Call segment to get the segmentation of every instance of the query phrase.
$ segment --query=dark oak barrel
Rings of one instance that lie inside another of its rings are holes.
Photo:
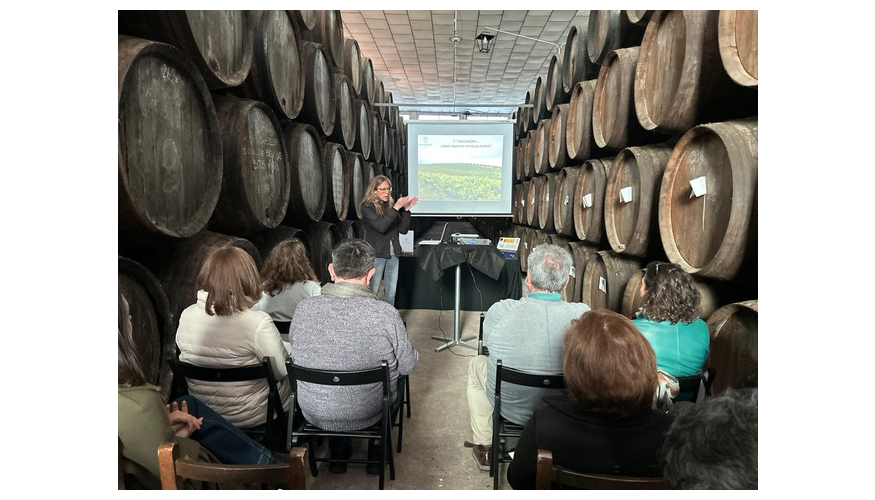
[[[546,81],[539,75],[536,80],[535,88],[533,96],[533,115],[532,119],[535,126],[542,120],[550,117],[551,110],[546,106]]]
[[[118,290],[129,303],[131,319],[133,327],[132,336],[141,367],[147,382],[161,388],[161,394],[165,399],[169,396],[172,378],[169,363],[175,356],[175,329],[168,299],[158,280],[146,267],[135,261],[118,256]]]
[[[659,201],[659,226],[662,243],[669,260],[690,273],[725,280],[735,279],[745,260],[756,256],[756,220],[757,198],[758,130],[756,118],[703,125],[693,128],[680,139],[669,159],[661,185]],[[694,196],[690,181],[705,177],[706,195]]]
[[[718,34],[719,50],[723,66],[729,76],[739,85],[750,87],[758,86],[758,10],[722,10],[719,15],[718,26]]]
[[[347,218],[357,220],[362,218],[361,209],[361,204],[366,186],[363,183],[363,178],[361,173],[363,168],[363,159],[360,153],[350,151],[346,153],[346,167],[350,176],[350,197],[349,204],[350,208],[347,212]]]
[[[626,286],[623,297],[621,314],[631,319],[635,319],[636,315],[642,304],[642,298],[640,293],[641,285],[644,275],[644,269],[640,269],[631,276]],[[706,282],[699,278],[693,277],[694,281],[700,295],[699,317],[706,321],[717,308],[719,302],[716,290]]]
[[[646,26],[653,14],[654,10],[626,10],[626,15],[628,20],[632,23],[637,25],[646,27]]]
[[[716,369],[716,376],[711,389],[715,395],[731,388],[739,388],[745,377],[758,368],[758,300],[750,300],[723,306],[712,314],[707,322],[711,337],[711,350],[708,366]]]
[[[298,228],[282,225],[280,225],[275,228],[259,233],[252,237],[252,242],[257,248],[265,263],[269,258],[271,250],[278,244],[284,241],[295,239],[301,242],[305,248],[312,266],[312,252],[311,254],[309,239],[306,232]]]
[[[303,30],[301,34],[304,39],[312,41],[314,36],[313,31],[315,30],[318,20],[319,10],[290,10],[288,11],[299,28]]]
[[[383,157],[381,163],[388,166],[392,160],[390,142],[391,140],[390,129],[387,121],[380,119],[378,125],[381,131],[381,136],[380,136],[382,152]]]
[[[596,11],[590,11],[586,36],[587,52],[592,63],[601,64],[611,51],[621,48],[640,45],[644,32],[644,27],[636,25],[630,22],[624,10],[600,10]]]
[[[348,220],[344,220],[337,225],[340,236],[341,241],[345,239],[360,238],[359,227],[356,221]]]
[[[348,167],[345,149],[339,144],[326,141],[323,145],[323,167],[328,173],[328,184],[326,206],[323,216],[323,220],[338,222],[343,221],[347,216],[350,198],[350,188],[351,172]]]
[[[257,249],[249,240],[208,231],[203,231],[191,237],[179,240],[164,248],[155,274],[160,282],[167,296],[169,302],[174,324],[174,333],[178,327],[179,318],[184,309],[195,303],[197,299],[196,295],[197,291],[196,280],[204,262],[211,252],[220,247],[231,246],[240,247],[249,253],[258,268],[262,267],[262,259]]]
[[[527,210],[527,199],[532,181],[525,181],[519,184],[520,188],[518,194],[518,224],[523,225],[527,225],[528,221]]]
[[[357,123],[355,106],[357,106],[357,101],[354,96],[354,92],[349,79],[346,75],[339,73],[334,73],[334,77],[333,87],[336,95],[335,102],[335,106],[336,112],[334,122],[334,128],[329,137],[333,141],[343,145],[345,149],[350,150],[355,146],[356,130]]]
[[[321,135],[328,136],[332,134],[335,125],[336,105],[335,94],[333,86],[333,72],[329,63],[329,56],[323,45],[313,42],[301,41],[300,47],[304,70],[305,90],[304,104],[301,114],[301,118],[317,128]]]
[[[372,104],[374,105],[374,109],[378,114],[380,119],[384,120],[387,118],[387,114],[388,108],[384,106],[376,106],[376,104],[381,104],[385,103],[385,88],[383,82],[378,77],[375,80],[374,94],[372,98]]]
[[[526,221],[529,226],[539,227],[538,214],[538,201],[540,196],[540,192],[543,181],[543,176],[536,177],[533,177],[526,197]]]
[[[575,192],[581,168],[580,166],[570,166],[562,169],[558,174],[556,184],[556,194],[553,198],[554,229],[557,233],[570,236],[575,236],[574,219],[574,208]]]
[[[526,158],[526,150],[528,142],[527,137],[519,140],[518,144],[514,147],[514,172],[515,180],[519,182],[527,178],[527,166],[525,162]]]
[[[279,122],[269,107],[261,102],[229,96],[214,96],[217,115],[222,133],[224,171],[220,197],[209,224],[209,230],[230,234],[244,234],[276,227],[284,219],[289,202],[290,179],[287,150],[281,139],[281,130]]]
[[[604,197],[607,181],[614,158],[605,158],[588,160],[582,165],[572,200],[574,205],[573,213],[575,233],[578,239],[593,244],[598,244],[604,240],[604,225],[603,221],[604,207]],[[589,206],[585,206],[588,200]]]
[[[550,121],[548,148],[548,157],[550,170],[555,171],[559,170],[567,164],[568,159],[566,143],[566,136],[567,122],[569,111],[569,104],[558,104],[553,108],[552,117]]]
[[[345,37],[343,51],[343,72],[350,80],[355,97],[359,96],[361,92],[362,80],[361,51],[358,42],[354,39],[346,39]]]
[[[125,36],[118,36],[118,223],[120,239],[147,241],[160,234],[181,238],[191,236],[205,227],[218,201],[222,183],[222,158],[221,135],[212,98],[206,85],[197,70],[180,51],[169,45]]]
[[[578,242],[571,242],[566,245],[571,252],[573,257],[574,265],[573,271],[567,286],[568,290],[566,296],[571,297],[565,299],[566,301],[583,302],[581,289],[588,260],[599,251],[599,247],[594,245]]]
[[[255,38],[254,62],[249,75],[236,93],[243,97],[264,102],[272,108],[279,118],[295,119],[301,111],[304,101],[305,90],[303,61],[299,50],[300,36],[296,27],[285,10],[264,11],[256,25]]]
[[[331,66],[341,68],[343,67],[343,49],[344,43],[342,17],[340,10],[320,10],[315,17],[316,21],[313,31],[313,41],[320,43],[325,47],[329,58],[329,62]]]
[[[126,11],[118,10],[118,33],[174,45],[192,62],[202,76],[207,86],[214,89],[239,86],[246,78],[253,60],[254,21],[252,11],[230,10],[174,10],[168,11],[150,10]]]
[[[569,33],[567,37],[563,55],[563,60],[562,83],[564,92],[569,95],[570,98],[574,88],[578,83],[588,80],[593,79],[597,77],[599,67],[590,60],[586,50],[586,46],[585,31],[580,26],[572,25],[569,29]]]
[[[398,115],[398,108],[393,106],[394,107],[387,107],[387,116],[386,120],[389,125],[392,129],[396,128],[397,119]],[[394,98],[392,92],[386,90],[385,94],[384,103],[390,104],[394,104]]]
[[[604,216],[606,232],[610,246],[616,252],[640,257],[653,256],[661,250],[658,222],[658,205],[660,184],[670,155],[673,149],[672,145],[650,145],[623,149],[614,160],[605,191]],[[621,197],[626,193],[630,197]]]
[[[518,117],[520,138],[526,137],[532,126],[532,118],[533,110],[531,106],[526,107],[522,107],[522,113]],[[534,90],[528,90],[526,93],[524,103],[529,104],[533,103]]]
[[[542,175],[546,173],[550,170],[549,157],[549,150],[550,132],[551,118],[540,120],[536,132],[536,136],[533,155],[533,175]]]
[[[357,99],[354,105],[355,113],[354,117],[356,122],[355,131],[355,140],[353,149],[362,154],[364,158],[369,158],[371,155],[372,142],[371,135],[371,114],[370,109],[364,100]]]
[[[327,267],[332,261],[331,253],[333,248],[341,239],[339,230],[336,225],[323,221],[313,223],[306,231],[310,240],[313,265],[314,270],[323,285],[332,281]]]
[[[620,255],[610,251],[598,251],[588,260],[581,286],[582,301],[594,309],[605,308],[620,313],[625,288],[631,276],[641,268],[641,261]]]
[[[359,97],[369,104],[372,104],[372,100],[375,86],[375,76],[372,59],[364,56],[361,61],[362,75],[361,77],[362,81]]]
[[[522,184],[514,184],[512,187],[512,213],[511,211],[512,218],[511,222],[515,224],[519,224],[519,217],[520,197],[520,193],[523,188]]]
[[[565,129],[566,133],[565,142],[567,155],[571,161],[582,161],[593,157],[595,152],[599,150],[592,133],[593,115],[593,108],[596,84],[596,80],[589,80],[576,83],[573,89],[569,104],[567,121]]]
[[[539,194],[538,205],[538,217],[539,227],[543,230],[554,233],[553,199],[556,195],[556,181],[557,173],[549,173],[539,179],[543,179]]]
[[[593,106],[593,120],[592,129],[594,140],[598,147],[619,151],[625,147],[645,143],[653,137],[653,133],[647,133],[641,126],[636,118],[633,94],[636,64],[638,60],[639,47],[631,47],[612,51],[606,56],[600,70],[596,85]]]
[[[634,102],[638,120],[645,129],[680,135],[696,124],[750,116],[757,113],[757,89],[738,86],[730,79],[723,67],[719,52],[717,23],[720,11],[656,11],[648,25],[640,50],[635,76]]]
[[[551,56],[547,74],[546,82],[545,105],[549,110],[554,110],[556,105],[568,102],[569,92],[564,90],[562,79],[563,79],[563,55],[558,53]]]
[[[325,210],[328,182],[328,174],[323,167],[322,150],[322,143],[316,130],[312,125],[287,121],[282,125],[282,138],[289,153],[290,179],[291,193],[285,223],[306,227],[310,223],[321,219]]]
[[[374,176],[379,175],[377,172],[377,164],[373,162],[369,161],[364,161],[362,165],[362,169],[361,173],[362,179],[363,191],[366,190],[370,182]]]
[[[379,116],[379,112],[375,108],[370,114],[371,147],[371,155],[370,159],[377,163],[382,162],[383,156],[383,142],[382,138],[383,132]]]

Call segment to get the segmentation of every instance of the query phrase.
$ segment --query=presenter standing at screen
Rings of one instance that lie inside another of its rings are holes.
[[[370,287],[375,296],[378,292],[381,281],[385,280],[385,290],[384,301],[394,306],[395,294],[397,284],[399,264],[398,258],[401,253],[399,234],[408,232],[411,217],[410,209],[417,204],[418,198],[409,199],[405,196],[393,201],[390,192],[391,186],[390,181],[385,175],[374,176],[365,192],[361,207],[364,229],[364,238],[375,250],[375,273],[370,283]]]

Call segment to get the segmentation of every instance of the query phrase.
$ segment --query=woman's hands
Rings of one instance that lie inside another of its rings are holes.
[[[408,200],[404,207],[408,211],[414,206],[418,203],[418,199],[419,198],[415,197],[413,198]]]
[[[171,426],[174,430],[176,436],[185,438],[189,437],[192,433],[200,429],[203,422],[203,417],[196,418],[188,413],[187,403],[183,400],[181,410],[176,402],[166,405]]]
[[[396,211],[402,208],[409,211],[410,209],[418,203],[418,198],[414,197],[415,198],[411,198],[404,196],[397,199],[394,205],[394,208]]]

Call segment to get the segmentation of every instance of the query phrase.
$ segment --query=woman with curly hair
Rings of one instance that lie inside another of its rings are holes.
[[[709,331],[706,324],[699,316],[700,295],[691,276],[676,265],[663,262],[651,262],[646,268],[641,287],[642,307],[633,323],[648,341],[655,352],[658,369],[676,377],[689,376],[699,373],[710,352],[710,340]]]
[[[291,321],[298,303],[306,298],[317,295],[321,295],[321,288],[315,273],[310,264],[305,247],[298,239],[284,240],[272,249],[262,272],[263,281],[261,299],[252,307],[252,311],[262,311],[268,313],[274,321]]]

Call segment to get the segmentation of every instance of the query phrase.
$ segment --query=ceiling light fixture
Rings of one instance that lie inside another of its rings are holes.
[[[484,33],[482,33],[475,38],[475,39],[479,52],[484,53],[488,53],[491,48],[491,42],[495,37],[495,35],[491,35]]]
[[[489,27],[485,27],[484,29],[507,34],[513,36],[533,40],[538,42],[545,43],[555,46],[560,53],[565,43],[561,45],[536,38],[530,37],[509,32],[494,28]],[[485,36],[481,33],[478,37],[478,40],[480,36]]]

